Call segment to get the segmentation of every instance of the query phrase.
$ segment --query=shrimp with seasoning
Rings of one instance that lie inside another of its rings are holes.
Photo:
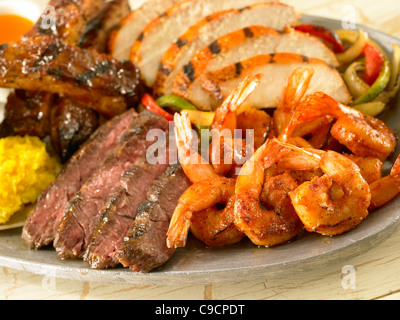
[[[377,158],[383,161],[392,153],[397,143],[397,138],[391,129],[384,123],[380,120],[347,106],[341,104],[326,94],[318,92],[310,95],[296,108],[290,123],[282,134],[282,140],[284,141],[293,136],[304,136],[311,133],[317,129],[333,120],[336,120],[329,133],[339,142],[350,150],[355,155],[363,157],[372,157]]]
[[[388,176],[381,178],[376,180],[370,184],[371,196],[371,202],[369,208],[370,211],[382,206],[392,200],[396,196],[400,193],[400,156],[398,156]]]
[[[294,110],[297,106],[302,100],[309,86],[312,77],[315,71],[310,67],[306,68],[300,68],[295,69],[289,78],[287,86],[282,96],[281,102],[274,112],[273,117],[273,121],[275,133],[276,136],[279,136],[288,125],[292,117]]]
[[[248,152],[254,153],[254,146],[248,146],[245,139],[235,138],[235,129],[242,129],[251,123],[250,129],[257,126],[257,131],[254,131],[258,137],[264,135],[263,132],[269,129],[270,118],[268,114],[263,111],[258,110],[254,111],[246,111],[239,116],[237,114],[238,110],[259,85],[261,80],[262,74],[248,75],[216,110],[214,120],[211,127],[212,141],[210,147],[211,163],[216,173],[223,176],[230,174],[237,165],[234,160],[244,155],[246,157]]]
[[[183,170],[192,183],[207,179],[217,178],[220,176],[215,171],[212,165],[207,162],[198,152],[194,143],[194,132],[192,129],[190,119],[186,112],[181,112],[183,114],[175,113],[174,118],[175,128],[174,128],[179,160]]]
[[[174,212],[167,235],[167,246],[172,247],[185,246],[189,228],[195,237],[210,246],[220,246],[232,244],[242,240],[245,236],[235,226],[233,222],[233,204],[230,200],[234,195],[235,179],[225,177],[232,169],[236,165],[233,161],[235,157],[232,142],[237,146],[234,136],[234,131],[237,127],[237,116],[236,111],[259,85],[261,74],[247,76],[216,111],[211,130],[219,134],[228,131],[229,137],[219,136],[218,142],[210,145],[212,157],[212,165],[208,164],[194,148],[193,143],[193,133],[188,115],[185,111],[180,115],[175,113],[175,129],[179,158],[186,175],[194,184],[182,195]],[[228,151],[228,161],[221,161],[221,152],[225,160]],[[220,204],[225,205],[223,209],[217,208]],[[227,143],[232,145],[227,151]],[[244,145],[240,142],[242,150]]]
[[[286,148],[278,144],[273,140],[267,140],[243,166],[237,180],[235,188],[235,205],[234,209],[235,223],[236,227],[248,237],[254,244],[262,246],[274,246],[288,241],[297,235],[303,227],[302,223],[296,214],[288,196],[288,193],[297,187],[297,183],[287,173],[280,176],[268,177],[265,181],[265,171],[280,160],[285,154]],[[272,207],[274,209],[265,209],[261,207],[261,204],[267,207]],[[264,187],[264,181],[267,185],[266,190]]]
[[[173,214],[167,234],[167,247],[185,247],[189,229],[195,237],[210,246],[222,246],[237,243],[243,239],[244,235],[238,231],[233,222],[233,206],[229,200],[234,196],[235,179],[224,177],[216,174],[211,165],[203,161],[202,157],[194,150],[188,151],[193,142],[193,134],[189,117],[187,113],[182,112],[182,115],[175,114],[175,128],[178,145],[178,150],[180,161],[185,172],[188,177],[194,184],[187,189],[180,198]],[[219,205],[225,205],[225,208],[219,208]],[[190,162],[194,159],[195,163]]]
[[[256,150],[265,142],[270,132],[271,134],[272,118],[265,111],[253,108],[251,108],[241,113],[237,116],[237,128],[242,130],[242,138],[246,139],[248,134],[253,134],[254,142],[254,150]],[[247,130],[251,130],[250,132]]]
[[[371,192],[368,184],[363,177],[358,166],[351,160],[345,156],[333,151],[317,152],[311,149],[304,149],[289,145],[285,143],[278,142],[286,147],[291,148],[319,161],[319,166],[324,174],[320,177],[315,177],[310,181],[305,182],[289,193],[290,198],[297,214],[308,231],[315,232],[327,235],[336,235],[341,234],[355,227],[364,219],[368,216],[368,209],[371,199]]]

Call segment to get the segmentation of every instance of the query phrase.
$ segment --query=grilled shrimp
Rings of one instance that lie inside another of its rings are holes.
[[[233,222],[233,205],[229,202],[234,193],[235,180],[218,175],[213,168],[193,147],[193,132],[191,128],[190,120],[187,113],[182,112],[182,115],[175,113],[175,128],[179,157],[184,172],[191,181],[193,185],[187,189],[181,197],[172,217],[167,235],[167,243],[168,247],[177,247],[186,245],[186,239],[190,229],[194,236],[209,246],[219,246],[228,245],[239,241],[243,239],[244,235],[238,231]],[[222,210],[217,206],[222,204],[226,206]]]
[[[391,170],[390,175],[376,180],[370,184],[371,196],[371,202],[369,208],[370,211],[375,209],[385,204],[391,200],[400,193],[400,157],[399,155]]]
[[[277,245],[285,242],[291,239],[299,233],[302,228],[302,224],[300,220],[297,216],[289,200],[288,192],[293,190],[298,186],[288,174],[281,176],[270,177],[266,179],[267,188],[263,190],[265,170],[269,168],[285,155],[285,148],[278,144],[272,140],[267,140],[255,153],[243,166],[237,180],[235,188],[235,201],[234,214],[236,227],[242,232],[256,245],[269,246]],[[273,209],[262,209],[261,203],[266,206]]]
[[[356,155],[364,157],[374,157],[383,161],[391,154],[397,144],[397,139],[393,131],[380,120],[370,116],[366,115],[359,111],[339,103],[329,96],[323,93],[316,93],[309,96],[296,108],[290,123],[283,133],[284,140],[289,137],[298,136],[304,136],[327,124],[333,120],[336,120],[330,131],[332,136]]]
[[[272,120],[270,116],[265,111],[252,108],[240,113],[237,117],[237,128],[243,131],[242,135],[243,139],[247,138],[248,133],[253,134],[254,142],[254,150],[257,150],[265,141],[271,131]],[[245,130],[252,130],[250,132]]]
[[[288,125],[292,117],[294,110],[298,104],[302,101],[307,90],[312,77],[314,72],[312,68],[297,68],[293,72],[289,78],[287,86],[282,96],[281,102],[277,108],[274,112],[273,117],[274,128],[276,136],[279,136]]]
[[[246,236],[237,229],[233,221],[234,197],[230,197],[226,204],[220,203],[215,206],[210,207],[202,211],[197,212],[192,215],[190,231],[195,237],[210,247],[219,247],[234,244],[242,240]],[[225,205],[225,208],[217,208],[222,205]]]
[[[208,163],[206,159],[203,158],[194,145],[194,135],[189,117],[186,112],[182,112],[182,114],[175,113],[174,117],[175,127],[175,134],[178,152],[179,159],[181,166],[189,180],[193,183],[206,179],[215,178],[219,176],[214,170],[211,164]]]
[[[306,230],[327,235],[336,235],[347,231],[358,225],[368,214],[368,209],[371,199],[371,192],[368,184],[362,176],[359,167],[347,157],[331,150],[321,154],[310,150],[298,148],[292,146],[292,148],[319,160],[319,166],[324,174],[320,177],[314,177],[311,181],[305,182],[289,193],[293,205]]]
[[[235,180],[229,178],[218,176],[220,177],[203,180],[196,183],[189,187],[180,198],[177,206],[173,214],[167,234],[167,246],[170,248],[175,247],[185,247],[188,233],[191,226],[195,236],[207,244],[219,246],[230,244],[240,241],[244,238],[243,234],[237,230],[233,223],[233,206],[228,203],[235,193]],[[216,209],[217,204],[222,204],[226,205],[225,209]],[[205,222],[207,225],[207,230],[203,230]],[[199,213],[199,217],[195,216]],[[205,217],[208,213],[209,217]]]
[[[235,149],[239,149],[238,151],[246,150],[247,148],[244,140],[240,139],[235,139],[235,129],[237,129],[237,110],[255,90],[260,83],[262,74],[248,75],[217,109],[216,109],[213,123],[211,127],[212,141],[210,148],[211,162],[216,173],[223,176],[228,175],[231,171],[235,164]]]

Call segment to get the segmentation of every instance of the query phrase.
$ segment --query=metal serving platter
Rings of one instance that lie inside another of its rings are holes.
[[[217,249],[207,248],[193,237],[189,237],[188,245],[184,248],[179,248],[170,261],[160,268],[149,273],[137,273],[122,267],[108,270],[93,270],[85,263],[79,260],[60,260],[52,247],[42,250],[28,250],[21,238],[21,228],[0,231],[0,265],[2,266],[44,275],[68,279],[108,283],[163,284],[198,284],[261,279],[280,275],[286,272],[298,272],[334,263],[341,267],[345,260],[365,252],[381,243],[399,229],[400,207],[400,196],[388,204],[373,213],[352,231],[336,237],[330,237],[304,232],[295,241],[272,248],[259,247],[252,245],[248,240],[234,246]],[[398,97],[388,109],[380,117],[398,134],[400,130],[400,98]],[[400,45],[400,40],[366,27],[361,27],[369,32],[372,39],[378,42],[391,58],[393,42]],[[338,29],[342,27],[340,21],[304,15],[301,20],[306,23],[313,23],[322,25],[332,29]],[[400,150],[400,145],[394,154],[384,165],[384,174],[388,173]]]

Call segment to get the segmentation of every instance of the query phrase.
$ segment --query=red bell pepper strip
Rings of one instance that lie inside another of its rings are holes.
[[[304,24],[296,27],[295,26],[295,30],[306,33],[308,33],[313,36],[317,37],[328,43],[332,46],[332,50],[336,53],[340,53],[344,51],[344,48],[342,43],[338,36],[329,29],[322,26],[310,24]]]
[[[152,96],[148,94],[144,94],[141,99],[141,102],[145,108],[149,111],[162,116],[169,121],[174,121],[174,117],[163,109],[157,104]]]
[[[372,45],[368,43],[364,46],[363,52],[365,55],[365,63],[364,82],[371,86],[375,82],[379,75],[382,69],[382,67],[384,63],[384,59],[383,55],[377,48]]]

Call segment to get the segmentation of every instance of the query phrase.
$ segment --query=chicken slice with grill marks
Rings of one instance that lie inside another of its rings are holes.
[[[176,4],[163,13],[157,18],[151,21],[143,30],[141,34],[132,47],[130,59],[137,64],[141,72],[142,78],[147,86],[152,87],[163,55],[170,45],[174,41],[191,26],[198,21],[218,11],[233,9],[241,9],[255,3],[273,2],[269,0],[186,0]],[[280,14],[276,19],[287,19],[284,21],[296,21],[298,17],[298,13],[291,7],[285,6],[286,9],[284,14]]]
[[[306,94],[318,92],[323,92],[331,96],[340,103],[346,104],[350,102],[351,97],[345,84],[338,71],[319,59],[291,53],[276,53],[255,56],[227,66],[221,69],[203,74],[202,85],[204,90],[197,96],[193,98],[201,104],[203,108],[214,109],[220,104],[235,87],[241,81],[250,73],[261,73],[264,75],[259,86],[247,102],[257,108],[275,108],[279,103],[290,76],[294,70],[300,67],[309,67],[314,70],[314,74],[312,78]]]
[[[243,60],[262,54],[270,54],[280,52],[294,53],[303,55],[309,57],[321,59],[331,66],[338,68],[339,64],[335,55],[329,48],[316,38],[289,28],[283,32],[279,32],[273,29],[259,25],[254,25],[227,34],[222,36],[216,40],[210,45],[196,52],[186,64],[182,67],[173,79],[172,89],[172,93],[189,100],[199,108],[205,109],[201,102],[194,99],[202,92],[201,81],[201,75],[211,71],[214,71]]]
[[[221,51],[218,41],[219,37],[243,28],[247,28],[253,26],[262,26],[271,28],[278,34],[293,24],[296,16],[290,15],[292,8],[283,4],[275,3],[257,3],[244,8],[219,11],[199,21],[192,26],[172,44],[164,54],[156,77],[153,89],[156,96],[160,96],[164,94],[170,94],[174,78],[179,71],[188,63],[198,50],[208,47],[210,51],[216,54]],[[277,16],[282,16],[278,20]],[[253,50],[257,50],[256,46]]]
[[[133,11],[123,19],[120,22],[116,28],[111,33],[108,43],[108,51],[113,58],[120,60],[128,60],[130,55],[131,48],[133,44],[139,36],[145,26],[151,21],[156,18],[170,7],[175,4],[184,0],[148,0],[139,8]]]

